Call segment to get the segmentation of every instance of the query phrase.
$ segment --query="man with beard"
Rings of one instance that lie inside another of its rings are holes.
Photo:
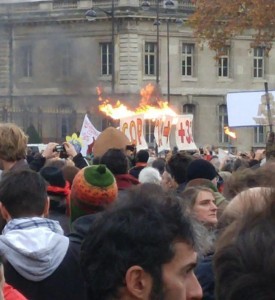
[[[202,290],[193,272],[197,261],[197,253],[195,252],[196,238],[191,221],[182,213],[182,209],[177,198],[165,194],[160,187],[154,184],[143,184],[129,190],[117,201],[116,205],[108,209],[97,217],[83,243],[81,251],[81,268],[86,281],[87,299],[100,300],[114,299],[125,300],[135,299],[148,300],[197,300],[202,298]]]

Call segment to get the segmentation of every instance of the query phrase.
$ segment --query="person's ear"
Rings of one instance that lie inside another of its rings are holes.
[[[0,204],[0,211],[3,218],[7,221],[9,221],[11,218],[10,214],[8,212],[5,207],[2,203],[1,201]]]
[[[126,287],[129,293],[137,299],[150,299],[150,296],[152,288],[152,278],[150,274],[146,272],[145,271],[142,267],[138,266],[132,266],[127,270],[125,278],[126,283]]]
[[[50,201],[49,197],[47,197],[45,203],[45,205],[43,213],[43,217],[48,217],[49,213]]]

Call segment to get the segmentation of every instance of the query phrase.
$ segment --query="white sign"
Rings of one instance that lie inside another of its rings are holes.
[[[136,145],[137,151],[141,150],[142,149],[148,149],[148,146],[145,140],[144,135],[144,115],[140,114],[141,115],[136,115],[131,117],[127,117],[120,120],[120,130],[127,136],[131,143]]]
[[[95,139],[96,140],[100,133],[94,126],[91,122],[86,114],[84,118],[83,124],[81,130],[79,137],[81,138],[82,142],[81,154],[84,156],[88,155],[87,154],[88,146],[94,143]]]
[[[265,125],[269,125],[266,101],[265,91],[259,91],[255,92],[227,93],[227,101],[228,123],[229,127],[254,126]],[[275,114],[275,91],[270,91],[269,94],[270,106],[272,118],[272,123],[274,126]]]
[[[169,150],[171,149],[170,144],[170,136],[173,118],[174,117],[170,116],[166,115],[167,116],[160,117],[155,120],[155,124],[154,133],[155,141],[157,145],[158,149],[158,152],[160,152],[164,150]]]
[[[196,144],[194,143],[192,131],[193,115],[181,115],[179,116],[178,117],[178,121],[176,125],[175,138],[176,136],[176,144],[178,148],[178,150],[196,150],[197,148]]]

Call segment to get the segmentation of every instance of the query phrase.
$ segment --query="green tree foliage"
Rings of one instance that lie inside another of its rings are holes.
[[[26,132],[29,137],[29,141],[27,141],[31,144],[35,144],[40,143],[42,142],[41,138],[33,124],[31,124],[27,129],[27,131]]]
[[[251,36],[251,47],[261,46],[265,48],[267,55],[272,47],[272,42],[275,36],[275,0],[194,0],[196,7],[195,13],[191,15],[189,19],[189,24],[193,27],[195,36],[202,42],[207,41],[211,49],[217,52],[218,57],[222,53],[222,49],[226,46],[230,39],[243,33],[245,33]]]

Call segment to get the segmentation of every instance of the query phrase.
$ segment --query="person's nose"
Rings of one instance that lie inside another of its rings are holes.
[[[187,288],[187,295],[186,300],[198,300],[202,299],[203,295],[202,289],[200,283],[199,283],[197,278],[195,274],[193,273],[189,281]]]
[[[217,211],[217,207],[215,203],[214,203],[212,200],[211,205],[210,207],[211,211]]]

